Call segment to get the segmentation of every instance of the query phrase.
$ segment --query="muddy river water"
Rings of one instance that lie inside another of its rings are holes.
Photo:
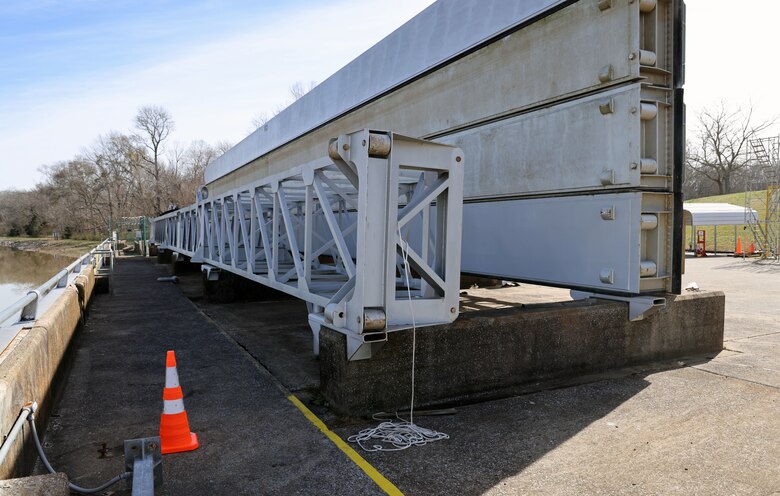
[[[3,309],[25,294],[28,290],[33,289],[45,282],[72,262],[74,258],[60,255],[60,256],[37,252],[26,251],[5,247],[0,247],[0,309]]]

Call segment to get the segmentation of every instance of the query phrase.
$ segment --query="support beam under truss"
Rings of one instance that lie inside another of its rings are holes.
[[[457,148],[379,131],[362,130],[331,139],[324,158],[211,197],[204,187],[196,204],[153,219],[153,240],[158,246],[191,257],[192,261],[228,271],[307,301],[316,354],[319,347],[319,330],[323,325],[347,335],[347,355],[352,360],[369,358],[386,340],[388,331],[451,322],[458,316],[464,154]]]

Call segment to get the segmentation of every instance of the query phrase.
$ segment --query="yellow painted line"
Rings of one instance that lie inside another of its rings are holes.
[[[306,418],[322,432],[340,449],[385,492],[390,495],[397,496],[403,496],[403,493],[354,450],[349,445],[330,429],[294,395],[291,394],[286,397],[303,413]]]

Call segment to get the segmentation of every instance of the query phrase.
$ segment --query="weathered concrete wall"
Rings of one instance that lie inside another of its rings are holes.
[[[59,297],[45,313],[29,327],[23,328],[0,355],[0,432],[5,433],[9,432],[24,403],[35,400],[38,404],[37,421],[40,427],[47,423],[58,383],[63,372],[68,349],[89,302],[95,286],[95,278],[92,266],[86,266],[72,284],[63,289]],[[29,429],[25,428],[15,441],[10,453],[0,468],[0,479],[29,473],[37,456],[33,447]]]
[[[513,395],[528,389],[528,384],[573,377],[651,362],[719,352],[723,345],[725,296],[720,291],[667,297],[667,306],[637,322],[629,322],[627,304],[603,301],[579,301],[532,307],[489,310],[462,314],[453,324],[417,329],[416,405],[420,407],[468,402]],[[346,342],[342,334],[323,328],[320,335],[321,391],[336,412],[357,415],[408,409],[410,399],[412,331],[391,332],[385,346],[369,360],[348,362],[345,353]]]
[[[0,496],[69,496],[71,493],[68,485],[69,481],[66,475],[62,473],[43,475],[0,481]]]

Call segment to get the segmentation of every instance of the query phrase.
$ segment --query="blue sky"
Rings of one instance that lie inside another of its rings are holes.
[[[177,122],[172,141],[184,145],[193,140],[238,142],[249,133],[253,117],[287,104],[290,84],[320,82],[429,5],[433,0],[295,0],[275,1],[159,0],[0,0],[0,189],[33,187],[41,178],[39,166],[72,158],[108,131],[130,132],[134,114],[140,106],[151,104],[166,106]],[[687,0],[688,16],[686,97],[689,135],[694,132],[697,111],[720,101],[744,107],[752,104],[759,119],[780,115],[776,63],[772,61],[780,4],[775,0],[752,0],[739,6],[728,0]]]
[[[3,0],[0,4],[0,149],[0,189],[33,187],[41,178],[38,167],[74,157],[100,135],[113,130],[129,132],[136,109],[150,103],[168,108],[177,124],[173,139],[183,145],[195,140],[239,142],[250,130],[253,117],[288,104],[290,84],[323,80],[430,4],[433,0],[394,0],[392,8],[378,0],[308,0],[262,1],[170,0],[166,1],[92,0]]]
[[[0,4],[0,45],[3,63],[0,67],[0,90],[5,98],[23,96],[28,89],[41,82],[58,83],[99,76],[108,69],[114,71],[132,67],[140,61],[151,64],[179,56],[190,46],[221,38],[233,32],[250,29],[264,20],[284,12],[303,8],[312,3],[301,0],[286,0],[283,10],[278,2],[236,1],[227,2],[205,1],[110,1],[88,0],[51,1],[35,0],[29,1],[5,0]]]

